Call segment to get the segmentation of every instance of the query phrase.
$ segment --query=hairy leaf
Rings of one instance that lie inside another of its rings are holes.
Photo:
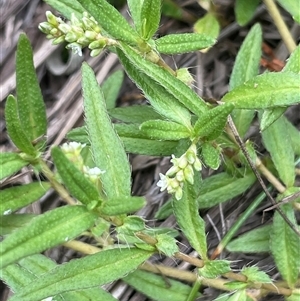
[[[64,206],[45,213],[45,214],[36,217],[28,224],[22,228],[17,230],[7,237],[4,241],[0,243],[0,254],[2,262],[2,268],[20,259],[32,254],[38,253],[72,239],[79,235],[93,224],[96,217],[94,213],[87,211],[86,207],[78,206]]]
[[[41,276],[29,286],[25,287],[11,298],[11,301],[39,301],[42,299],[64,292],[89,288],[108,283],[124,276],[135,269],[148,258],[152,253],[138,249],[113,249],[104,251],[78,259],[73,260],[63,265],[58,266]]]
[[[87,127],[92,150],[96,166],[105,171],[106,172],[100,175],[104,190],[109,198],[115,196],[129,196],[131,193],[131,173],[126,153],[119,138],[114,130],[106,110],[105,103],[102,92],[98,84],[93,71],[87,64],[84,64],[82,68],[83,75],[82,84],[83,88],[84,106]]]
[[[78,1],[70,0],[44,0],[47,4],[51,6],[65,17],[70,20],[72,15],[73,12],[77,18],[81,18],[83,13],[85,10],[80,4]]]
[[[257,76],[251,79],[242,85],[234,89],[225,95],[221,100],[227,103],[233,103],[237,109],[263,109],[281,106],[288,106],[299,103],[299,90],[300,86],[299,77],[297,74],[290,72],[280,72],[275,73],[266,73]]]
[[[16,57],[16,86],[18,105],[18,110],[22,127],[28,138],[31,141],[46,135],[47,129],[47,119],[45,106],[33,63],[33,56],[31,46],[29,40],[25,34],[21,34],[18,41]]]
[[[28,162],[22,159],[19,154],[15,153],[5,152],[1,152],[0,155],[0,180],[4,179],[4,178],[12,175],[17,172],[23,167],[29,164],[28,163]]]
[[[236,19],[239,25],[242,26],[246,25],[254,16],[255,11],[258,6],[260,2],[260,0],[254,0],[250,1],[246,0],[237,0],[235,4],[235,11]]]
[[[5,214],[3,215],[9,214],[15,211],[28,205],[37,200],[45,194],[51,187],[50,183],[46,182],[33,182],[25,185],[7,188],[1,191],[0,192],[0,199],[2,200],[0,204],[0,214]]]
[[[157,49],[160,53],[167,54],[178,54],[196,51],[202,49],[210,47],[216,43],[215,39],[205,34],[191,33],[187,33],[183,34],[172,34],[164,36],[160,38],[155,41]]]

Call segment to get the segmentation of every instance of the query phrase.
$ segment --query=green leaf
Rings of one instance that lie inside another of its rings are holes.
[[[298,301],[300,297],[300,289],[294,289],[291,295],[285,298],[286,301]]]
[[[69,20],[71,19],[72,13],[74,13],[77,18],[81,18],[83,13],[85,10],[79,3],[78,1],[70,0],[59,0],[61,1],[55,0],[44,0],[47,4],[51,6]]]
[[[22,168],[27,165],[28,165],[28,162],[22,159],[19,154],[15,153],[5,152],[1,152],[0,155],[0,180],[4,179],[4,178],[12,175],[17,172]]]
[[[83,172],[78,169],[66,156],[61,149],[57,147],[53,147],[51,151],[52,158],[60,176],[68,189],[72,195],[76,198],[82,203],[86,205],[90,204],[93,201],[98,201],[100,197],[99,193],[95,186],[89,179],[84,176]]]
[[[134,106],[120,107],[114,108],[109,110],[108,112],[110,116],[114,118],[122,121],[128,123],[138,123],[140,124],[144,122],[149,120],[162,119],[163,117],[150,106],[148,105],[132,105]]]
[[[111,199],[108,201],[104,202],[100,210],[104,215],[113,216],[113,215],[128,214],[134,212],[135,212],[143,207],[146,203],[146,201],[144,197],[134,197],[130,196],[128,197],[124,197]]]
[[[215,261],[208,260],[210,261],[206,261],[203,268],[199,268],[198,270],[200,275],[206,278],[216,278],[226,273],[231,271],[230,265],[230,261],[224,260],[213,260]]]
[[[139,126],[134,124],[115,124],[114,128],[120,137],[125,148],[126,152],[144,155],[157,156],[168,156],[175,153],[175,149],[179,146],[177,141],[159,141],[150,139],[140,131]],[[89,146],[90,142],[85,127],[80,127],[82,128],[77,128],[70,131],[67,136],[70,140],[88,144]]]
[[[220,155],[220,151],[212,145],[209,143],[203,143],[201,149],[201,154],[203,158],[204,163],[209,167],[215,170],[216,170],[219,168],[221,161]]]
[[[283,72],[293,72],[299,74],[300,72],[300,45],[297,46],[297,47],[292,53],[288,59],[286,64],[282,71]]]
[[[260,131],[262,132],[264,131],[270,126],[283,115],[287,108],[285,107],[277,107],[273,108],[264,110],[261,116],[260,125]]]
[[[157,120],[150,120],[141,124],[140,128],[142,132],[152,139],[165,140],[179,140],[184,138],[188,138],[191,136],[191,132],[184,126],[180,124],[173,122],[169,121]]]
[[[240,49],[236,58],[234,66],[231,74],[229,86],[230,86],[229,90],[232,90],[241,85],[245,82],[249,80],[258,74],[261,55],[262,37],[262,32],[261,28],[259,24],[255,24],[251,29],[245,39]],[[255,112],[247,110],[233,110],[232,115],[233,120],[238,130],[239,134],[243,137],[246,133],[253,119]],[[256,1],[245,1],[243,2],[252,3]]]
[[[293,125],[291,123],[285,116],[281,117],[285,119],[286,129],[289,134],[291,141],[292,146],[295,154],[299,156],[300,154],[300,131]]]
[[[136,44],[139,39],[140,39],[138,35],[116,8],[115,8],[105,0],[77,0],[91,16],[92,15],[102,28],[115,39],[126,42],[130,44]]]
[[[20,121],[19,115],[18,112],[18,107],[16,99],[11,95],[9,95],[6,101],[5,112],[6,125],[8,134],[12,141],[19,149],[25,153],[34,157],[37,155],[37,152],[31,143],[29,139],[24,130],[24,128]]]
[[[9,214],[15,211],[28,205],[42,197],[51,187],[50,183],[46,182],[33,182],[31,183],[22,185],[22,186],[11,187],[0,191],[0,199],[2,200],[0,204],[0,214],[5,214],[3,215]]]
[[[199,189],[200,193],[197,199],[198,204],[198,208],[209,208],[215,206],[215,205],[229,200],[243,193],[256,181],[256,177],[251,173],[246,174],[243,178],[237,178],[230,175],[225,172],[214,175],[203,180]],[[165,219],[173,213],[172,204],[172,200],[170,199],[161,207],[160,207],[155,216],[155,218],[160,219]]]
[[[190,126],[190,122],[191,116],[189,112],[180,102],[176,97],[171,94],[162,87],[159,83],[155,81],[155,78],[151,78],[145,73],[141,73],[130,61],[121,50],[117,50],[118,55],[120,60],[124,67],[128,75],[144,93],[146,97],[150,102],[154,109],[160,114],[171,120],[179,123],[186,126]],[[172,103],[172,110],[170,110],[170,103]]]
[[[141,23],[141,28],[136,28],[137,30],[140,34],[143,39],[147,41],[154,35],[157,30],[158,29],[161,15],[161,0],[143,0],[143,4],[142,4],[140,21]]]
[[[237,0],[235,4],[235,11],[236,19],[239,25],[242,26],[246,25],[254,16],[255,11],[258,6],[260,2],[260,0],[254,0],[250,1],[246,0]]]
[[[219,35],[220,30],[220,26],[218,21],[216,17],[211,13],[206,13],[204,17],[200,18],[194,25],[194,31],[199,34],[204,34],[212,38],[217,39],[217,38]]]
[[[197,198],[198,208],[210,208],[220,203],[224,202],[233,198],[243,193],[255,182],[256,178],[252,173],[247,173],[244,177],[240,178],[233,177],[233,176],[223,172],[205,179],[202,184],[199,196]]]
[[[44,273],[49,271],[57,266],[54,262],[45,256],[39,254],[29,256],[19,261],[18,265],[16,264],[10,265],[1,271],[0,277],[13,289],[15,293],[22,291],[23,287],[28,286],[32,282],[34,283],[37,278]],[[74,301],[88,301],[92,300],[111,301],[115,301],[117,300],[104,290],[100,288],[88,288],[90,289],[78,290],[71,292],[64,293],[55,296],[55,300]]]
[[[285,119],[280,118],[262,132],[262,136],[263,142],[266,148],[270,154],[273,162],[278,172],[280,178],[286,186],[290,187],[293,186],[295,180],[294,161],[294,154],[290,136],[288,135]]]
[[[202,115],[208,108],[203,99],[202,99],[192,90],[188,86],[178,79],[171,74],[166,70],[155,64],[145,59],[134,51],[133,49],[123,43],[121,45],[123,52],[133,65],[137,68],[138,72],[142,72],[165,88],[167,92],[171,94],[188,109],[197,115]],[[144,90],[144,85],[140,87]],[[121,52],[118,52],[119,57]],[[127,73],[129,71],[126,69]]]
[[[100,169],[106,172],[100,175],[104,190],[109,198],[114,197],[129,196],[131,193],[131,173],[126,153],[120,140],[114,130],[106,110],[105,103],[102,92],[99,87],[93,71],[87,64],[83,64],[82,71],[83,75],[82,82],[84,105],[84,109],[86,117],[86,122],[89,134],[90,141],[95,163]]]
[[[123,277],[127,274],[135,269],[148,258],[152,253],[138,249],[113,249],[104,251],[78,259],[73,260],[68,263],[61,265],[42,275],[29,286],[25,287],[11,298],[11,301],[39,301],[44,298],[49,297],[64,292],[94,287],[108,283]]]
[[[274,73],[266,73],[257,76],[251,79],[242,85],[234,89],[225,95],[221,100],[227,103],[233,103],[237,109],[263,109],[281,106],[288,106],[299,103],[299,90],[300,86],[299,77],[297,74],[290,72],[278,72]]]
[[[113,73],[105,80],[101,86],[106,104],[107,109],[111,109],[115,108],[116,104],[116,101],[122,85],[123,84],[124,74],[122,70],[118,70]]]
[[[300,23],[300,17],[299,4],[297,0],[277,0],[282,7],[291,14],[293,18],[296,22]]]
[[[245,233],[241,235],[227,244],[226,249],[230,252],[253,253],[258,253],[269,252],[270,248],[269,249],[270,241],[270,232],[272,228],[272,225],[266,225],[250,231]]]
[[[238,291],[231,295],[226,301],[247,301],[247,297],[246,290],[238,290]],[[241,286],[245,286],[245,283],[241,283]]]
[[[163,233],[164,234],[159,234],[155,236],[155,238],[157,241],[157,243],[155,245],[156,249],[160,252],[164,254],[169,257],[174,256],[175,253],[179,252],[179,249],[176,243],[176,240],[171,236],[167,234]]]
[[[272,280],[269,275],[262,271],[259,271],[258,267],[254,266],[250,267],[245,267],[242,269],[241,274],[245,275],[247,278],[247,282],[260,283],[272,283]]]
[[[24,225],[28,223],[37,215],[33,214],[8,214],[10,215],[1,216],[0,221],[0,235],[3,236],[9,234],[19,228],[26,226]]]
[[[142,26],[141,23],[141,11],[143,3],[143,0],[127,0],[127,2],[130,12],[130,14],[134,23],[135,28],[138,33],[141,33]]]
[[[86,207],[78,206],[64,206],[45,213],[45,214],[36,217],[28,224],[22,228],[17,230],[7,237],[4,241],[0,243],[0,254],[2,262],[2,268],[20,259],[32,254],[38,253],[72,239],[76,237],[93,224],[96,217],[94,213],[87,211]]]
[[[21,34],[18,41],[16,57],[16,86],[18,105],[18,110],[22,127],[30,141],[32,141],[42,136],[46,135],[47,129],[47,119],[45,106],[33,63],[33,56],[31,46],[29,40],[25,34]]]
[[[186,300],[189,294],[191,287],[178,281],[168,278],[167,281],[164,277],[140,270],[137,270],[121,280],[133,287],[140,292],[147,296],[153,300],[162,301],[179,301]]]
[[[290,227],[283,219],[276,210],[273,220],[273,225],[271,233],[270,246],[272,255],[273,255],[276,265],[283,278],[287,283],[290,288],[294,288],[295,285],[299,276],[299,270],[300,266],[299,257],[299,252],[300,238]],[[294,212],[292,205],[288,204],[281,206],[281,210],[285,213],[286,217],[297,227],[297,224],[295,219]]]
[[[233,109],[235,107],[231,104],[224,104],[226,105],[221,105],[214,108],[204,113],[196,122],[194,127],[195,135],[198,137],[205,137],[209,139],[209,140],[213,140],[220,136],[223,131],[224,128],[227,121],[227,117]]]
[[[178,54],[196,51],[202,49],[210,47],[216,43],[216,39],[212,37],[205,34],[191,33],[185,33],[183,34],[173,34],[167,35],[155,40],[157,51],[164,54]]]
[[[194,186],[186,182],[185,181],[183,189],[183,196],[181,200],[174,199],[172,203],[176,220],[181,229],[193,248],[197,251],[202,259],[207,259],[207,248],[205,228],[205,223],[198,213],[198,205],[196,199],[196,192]],[[199,177],[199,174],[197,173],[194,178]]]

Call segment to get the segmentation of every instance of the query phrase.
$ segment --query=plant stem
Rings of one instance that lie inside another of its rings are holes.
[[[286,189],[274,175],[269,171],[258,157],[257,156],[255,163],[256,168],[260,171],[269,182],[275,187],[278,192],[283,193]]]
[[[63,246],[64,246],[71,249],[84,254],[94,254],[99,252],[102,251],[100,248],[92,246],[92,245],[79,241],[75,240],[71,240],[63,244]]]
[[[264,0],[264,2],[279,32],[286,46],[290,53],[294,51],[297,46],[291,35],[289,30],[286,25],[274,1],[275,0]]]
[[[55,179],[55,175],[54,174],[43,160],[39,160],[39,163],[44,174],[48,179],[52,186],[55,190],[67,204],[74,205],[76,205],[76,203],[69,194],[67,190]]]

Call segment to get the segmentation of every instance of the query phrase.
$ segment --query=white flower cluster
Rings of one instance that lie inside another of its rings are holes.
[[[89,166],[84,165],[83,159],[81,155],[81,150],[87,145],[76,142],[70,142],[68,143],[64,143],[61,148],[64,153],[71,162],[73,162],[76,167],[83,172],[84,175],[92,182],[96,184],[101,174],[105,173],[105,171],[103,171],[97,167],[91,168],[87,167]]]
[[[91,53],[92,57],[96,56],[102,51],[105,46],[110,45],[115,45],[116,41],[108,38],[101,35],[101,29],[96,20],[85,12],[80,20],[72,13],[70,24],[65,23],[62,19],[53,15],[50,11],[46,11],[47,22],[43,22],[39,24],[39,28],[42,32],[46,34],[48,39],[52,39],[54,45],[64,42],[68,43],[66,47],[68,49],[72,49],[72,51],[82,57],[82,48],[87,47],[92,50]]]
[[[183,192],[182,188],[185,180],[191,184],[195,183],[194,182],[194,169],[199,172],[202,168],[202,164],[197,156],[197,149],[195,144],[192,144],[186,152],[179,158],[176,158],[173,154],[171,160],[170,160],[173,165],[167,172],[166,175],[160,174],[160,179],[157,184],[157,186],[161,187],[160,191],[163,191],[167,189],[168,193],[173,194],[174,192],[176,200],[181,200]]]

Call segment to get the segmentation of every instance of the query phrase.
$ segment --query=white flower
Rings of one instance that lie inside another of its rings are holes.
[[[169,177],[164,175],[165,174],[159,173],[160,179],[157,184],[158,187],[161,187],[160,191],[162,191],[166,190],[169,184],[169,179],[170,181]]]

